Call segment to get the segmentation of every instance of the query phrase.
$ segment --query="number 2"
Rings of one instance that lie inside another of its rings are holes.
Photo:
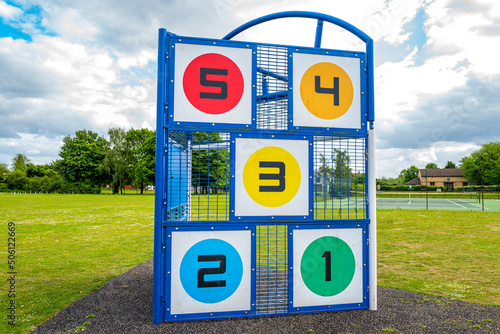
[[[199,268],[197,276],[198,280],[197,281],[197,288],[214,287],[226,287],[226,280],[221,280],[205,281],[205,275],[218,274],[224,274],[226,271],[226,255],[198,255],[198,262],[210,262],[219,261],[219,268]]]

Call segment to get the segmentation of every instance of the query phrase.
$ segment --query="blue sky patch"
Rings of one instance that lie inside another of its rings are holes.
[[[14,39],[22,39],[27,41],[31,43],[32,39],[30,35],[25,33],[19,29],[13,27],[7,24],[5,24],[3,19],[1,20],[0,21],[0,38],[9,37],[13,38]]]
[[[427,15],[424,8],[420,8],[412,20],[403,25],[403,33],[410,33],[408,40],[398,45],[394,45],[385,41],[377,41],[375,48],[376,56],[376,66],[386,62],[400,62],[417,47],[419,51],[416,56],[415,62],[415,66],[420,66],[424,63],[424,59],[422,50],[427,41],[427,37],[424,25]]]
[[[42,25],[43,14],[44,14],[41,7],[37,5],[28,5],[29,7],[24,8],[16,3],[11,1],[5,1],[9,5],[18,8],[23,11],[23,14],[11,20],[7,20],[4,18],[0,19],[0,37],[11,37],[15,39],[23,39],[29,42],[33,41],[31,36],[40,34],[45,35],[55,36],[55,34]]]

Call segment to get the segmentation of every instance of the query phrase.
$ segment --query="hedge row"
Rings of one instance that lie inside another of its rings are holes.
[[[102,191],[99,186],[94,186],[86,184],[72,183],[65,180],[59,175],[39,177],[33,177],[29,178],[21,175],[14,182],[0,183],[0,192],[24,191],[25,192],[42,193],[87,194],[98,194]]]
[[[442,189],[439,191],[446,191],[446,187],[442,186],[435,186],[415,185],[397,185],[393,186],[385,185],[381,185],[376,189],[383,191],[426,191],[426,187],[428,191],[438,191],[438,189]],[[454,192],[477,192],[481,191],[481,185],[471,185],[473,186],[458,187],[454,188]],[[500,191],[500,185],[484,185],[484,192],[496,192]]]
[[[379,190],[384,191],[417,191],[426,190],[425,186],[417,185],[411,185],[413,186],[405,185],[397,185],[395,186],[381,185],[380,188],[376,188]],[[445,187],[441,186],[428,186],[427,189],[430,191],[438,191],[438,189],[441,189],[441,191],[445,191]]]

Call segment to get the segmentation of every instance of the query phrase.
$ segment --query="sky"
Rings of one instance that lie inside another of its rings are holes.
[[[221,38],[238,26],[258,17],[280,11],[297,10],[319,12],[337,17],[352,24],[365,32],[374,40],[375,56],[375,89],[376,177],[397,177],[400,171],[413,165],[423,169],[427,163],[435,163],[442,168],[449,160],[458,165],[461,159],[479,148],[482,143],[500,141],[500,62],[497,54],[500,43],[500,2],[495,0],[355,0],[349,1],[327,0],[146,0],[90,0],[82,1],[60,0],[0,1],[0,163],[10,164],[15,153],[25,154],[34,164],[46,164],[57,159],[63,137],[85,128],[106,137],[110,127],[155,129],[156,123],[156,68],[159,27],[182,36]],[[282,19],[269,22],[250,29],[234,38],[239,40],[290,45],[313,46],[316,22],[310,19]],[[335,49],[365,51],[364,43],[346,31],[327,23],[324,28],[322,47]]]

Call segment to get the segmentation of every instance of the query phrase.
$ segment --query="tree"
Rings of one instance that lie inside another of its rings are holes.
[[[473,152],[468,156],[463,158],[460,162],[464,177],[473,181],[478,185],[481,181],[481,172],[483,175],[483,182],[487,185],[496,185],[500,184],[500,142],[490,142],[482,145],[480,149]]]
[[[447,169],[453,169],[457,168],[455,164],[456,163],[451,162],[453,161],[448,161],[445,166],[444,168]]]
[[[438,165],[434,163],[428,163],[425,167],[425,169],[439,169]]]
[[[26,188],[26,184],[28,183],[28,179],[26,176],[26,172],[20,169],[16,169],[10,173],[6,176],[6,182],[9,189],[14,190],[25,190]]]
[[[419,170],[416,166],[412,165],[407,169],[402,170],[400,174],[401,177],[401,174],[404,178],[404,183],[414,179],[414,178],[418,177],[419,171]]]
[[[43,165],[35,165],[29,162],[26,166],[26,173],[28,178],[39,177],[50,176],[54,176],[52,175],[57,174],[54,170],[53,164]]]
[[[127,146],[130,150],[132,169],[132,177],[133,181],[140,189],[140,193],[143,194],[144,186],[148,184],[154,184],[155,178],[155,165],[156,143],[156,132],[146,129],[131,129],[127,131],[126,138]]]
[[[126,142],[126,133],[124,129],[118,128],[112,128],[107,131],[110,137],[110,145],[106,152],[105,156],[100,165],[99,170],[104,173],[107,173],[111,178],[111,186],[114,194],[118,194],[118,190],[122,195],[122,190],[125,182],[130,175],[132,168],[130,163],[132,159],[131,151]]]
[[[355,178],[350,167],[350,157],[348,156],[346,151],[341,151],[337,149],[334,149],[333,156],[332,160],[334,165],[333,176],[332,197],[345,197],[350,195],[351,188],[355,186]]]
[[[57,170],[65,179],[71,182],[77,183],[85,187],[91,192],[100,192],[100,187],[104,180],[104,176],[98,168],[104,159],[109,144],[104,138],[89,130],[78,130],[73,137],[69,135],[63,138],[63,144],[59,153],[61,159],[56,162]]]
[[[18,170],[22,170],[24,171],[26,169],[26,165],[30,162],[30,160],[27,156],[17,153],[12,159],[12,169],[13,171]]]
[[[321,190],[323,194],[324,197],[326,192],[328,192],[328,186],[332,183],[333,175],[333,170],[331,166],[330,168],[329,162],[325,157],[324,155],[320,153],[320,166],[318,169],[317,175],[317,179],[316,183],[321,185]]]
[[[0,163],[0,183],[6,182],[5,181],[6,176],[10,173],[8,166],[8,164],[4,163]]]

